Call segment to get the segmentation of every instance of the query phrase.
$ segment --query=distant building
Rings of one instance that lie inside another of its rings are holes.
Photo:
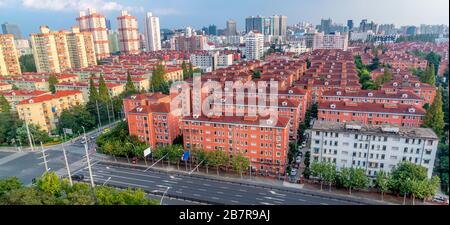
[[[14,38],[14,34],[0,34],[0,76],[4,76],[19,75],[21,74],[21,70],[20,66],[18,53],[16,49]]]
[[[31,48],[29,40],[23,39],[21,40],[15,40],[16,48],[18,52],[19,56],[32,54],[32,48]]]
[[[340,123],[316,121],[311,130],[311,141],[310,148],[312,161],[322,161],[334,163],[338,169],[354,167],[364,169],[367,176],[374,178],[376,174],[382,171],[389,173],[400,163],[405,161],[420,165],[427,169],[427,176],[431,179],[438,143],[438,137],[430,128],[401,128],[388,126],[362,125],[354,123]]]
[[[14,24],[6,23],[4,23],[0,26],[2,26],[2,30],[3,34],[13,34],[15,40],[20,40],[25,39],[18,25]]]
[[[226,26],[226,30],[225,32],[226,36],[233,36],[237,35],[236,21],[232,20],[227,20]]]
[[[79,16],[76,20],[77,20],[79,27],[81,32],[91,32],[93,36],[94,40],[95,48],[96,55],[98,59],[102,59],[110,56],[110,53],[108,41],[108,37],[105,17],[102,15],[97,13],[95,9],[87,9],[87,13],[83,11],[80,11]]]
[[[130,54],[135,54],[139,53],[139,40],[138,25],[137,18],[133,16],[132,16],[126,11],[121,11],[121,15],[117,18],[118,23],[119,39],[119,46],[121,53]]]
[[[210,72],[214,71],[217,67],[218,63],[218,59],[219,53],[217,52],[210,52],[204,51],[206,52],[202,52],[191,54],[190,57],[190,62],[195,66],[199,68],[204,72]]]
[[[264,35],[250,31],[245,37],[245,49],[244,53],[247,60],[258,60],[262,58],[264,53]]]
[[[347,33],[341,34],[337,32],[333,34],[315,33],[313,36],[313,44],[312,48],[313,50],[318,49],[340,49],[346,51],[348,46],[348,37]]]
[[[347,26],[349,30],[352,30],[354,28],[354,24],[353,20],[347,20]]]
[[[148,12],[145,18],[145,28],[144,26],[145,31],[144,33],[146,40],[146,50],[149,51],[157,51],[161,50],[161,45],[160,28],[159,17],[155,17],[151,12]]]
[[[205,36],[201,35],[192,35],[190,36],[176,36],[172,37],[171,41],[171,45],[173,50],[182,51],[191,51],[204,50],[206,46],[207,45]]]
[[[286,16],[278,15],[273,15],[275,16],[267,17],[260,17],[262,16],[250,17],[246,18],[246,33],[249,33],[251,31],[260,33],[264,35],[277,36],[286,37],[287,22],[287,18]]]
[[[120,51],[119,44],[119,34],[118,32],[113,30],[109,30],[108,33],[108,45],[111,53],[116,53]]]

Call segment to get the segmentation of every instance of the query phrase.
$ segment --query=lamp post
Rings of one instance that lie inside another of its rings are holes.
[[[162,205],[163,201],[163,199],[166,193],[169,191],[170,187],[167,187],[166,191],[164,192],[160,201],[160,205]]]
[[[83,125],[82,128],[84,133],[84,137],[86,141],[86,143],[84,144],[86,156],[88,167],[91,183],[92,188],[93,187],[95,186],[93,177],[92,172],[90,161],[88,149],[87,144],[87,139],[85,129]]]

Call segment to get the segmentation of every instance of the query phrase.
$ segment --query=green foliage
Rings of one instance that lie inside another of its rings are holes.
[[[377,89],[383,85],[383,84],[391,81],[393,76],[391,71],[387,68],[385,68],[383,75],[379,76],[375,79],[374,85],[378,88],[375,89]]]
[[[444,129],[443,131],[444,125],[444,116],[442,98],[442,87],[439,87],[438,92],[437,92],[433,102],[429,109],[428,109],[424,119],[424,125],[433,129],[435,133],[439,136],[443,135]]]
[[[132,78],[129,71],[128,73],[127,71],[127,82],[125,86],[124,95],[123,93],[124,97],[134,94],[135,94],[139,92],[134,85],[133,80],[132,82]]]
[[[440,143],[439,143],[437,152],[436,156],[437,160],[436,164],[435,171],[439,176],[440,180],[441,180],[442,190],[446,192],[448,189],[449,181],[448,177],[449,169],[449,148],[448,144]]]
[[[434,65],[433,69],[435,70],[433,71],[438,71],[441,60],[441,56],[438,54],[432,51],[425,56],[425,58],[429,65]]]
[[[228,157],[227,157],[225,152],[224,151],[216,150],[215,151],[211,151],[207,152],[206,157],[207,160],[209,165],[213,167],[216,167],[217,171],[217,174],[219,174],[219,170],[220,166],[224,166],[227,165],[228,161]]]
[[[237,171],[241,176],[242,178],[242,172],[248,168],[249,168],[250,164],[250,162],[248,158],[244,156],[240,153],[239,154],[233,155],[233,157],[231,159],[231,163],[233,170]]]
[[[382,199],[383,201],[383,196],[389,189],[390,175],[386,173],[383,171],[379,171],[376,176],[375,182],[376,186],[381,194],[382,195]]]
[[[83,131],[82,127],[84,126],[85,129],[88,130],[92,129],[96,127],[96,121],[94,116],[87,110],[85,106],[79,105],[66,109],[63,110],[60,116],[58,127],[59,132],[63,132],[62,128],[67,128],[72,129],[74,134],[80,133],[84,132]]]
[[[103,76],[104,75],[100,75],[99,81],[98,92],[98,100],[103,103],[106,103],[110,101],[110,97],[109,92],[104,79]]]
[[[49,82],[49,90],[52,91],[50,92],[54,94],[56,92],[56,88],[55,85],[58,84],[58,80],[55,74],[51,74],[49,77],[48,84]]]
[[[36,186],[27,187],[23,187],[17,178],[8,178],[0,181],[0,205],[157,205],[158,201],[148,199],[144,191],[140,189],[134,190],[130,188],[123,190],[119,190],[111,187],[99,186],[92,188],[87,183],[75,183],[71,187],[66,179],[62,180],[53,172],[49,173],[45,173],[42,177],[38,179]]]
[[[391,178],[389,188],[393,193],[396,193],[406,195],[411,193],[411,182],[417,180],[419,181],[427,179],[427,172],[426,168],[407,161],[399,164],[397,166],[391,173]]]
[[[20,56],[19,61],[22,73],[25,72],[37,72],[37,71],[33,55],[31,54],[27,54],[29,55],[24,55]]]
[[[341,169],[339,176],[340,184],[341,182],[342,186],[348,188],[351,195],[351,189],[362,189],[367,187],[369,183],[369,179],[365,174],[365,173],[364,169],[350,167],[352,168],[345,168]]]
[[[154,71],[153,71],[150,83],[150,91],[155,92],[161,92],[165,94],[168,94],[169,92],[169,84],[166,80],[165,75],[166,77],[166,71],[164,66],[160,64],[158,65],[157,65]]]
[[[48,133],[42,130],[41,129],[38,125],[32,124],[28,124],[29,129],[32,136],[32,138],[36,144],[39,144],[40,142],[45,143],[49,141],[49,137]],[[26,125],[24,124],[16,130],[17,138],[19,138],[22,144],[23,145],[27,145],[29,144],[29,140],[27,134]]]
[[[397,38],[396,42],[410,42],[414,41],[423,42],[434,42],[437,37],[438,39],[438,35],[436,34],[417,34],[418,35],[399,36],[401,37]]]
[[[261,77],[261,72],[259,71],[254,71],[252,74],[252,79],[260,79]]]

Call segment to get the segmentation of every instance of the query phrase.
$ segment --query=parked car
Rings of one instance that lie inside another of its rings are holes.
[[[292,176],[296,176],[297,174],[297,169],[292,169],[290,175]]]
[[[71,176],[72,180],[76,181],[80,181],[84,180],[84,175],[82,174],[76,174]]]

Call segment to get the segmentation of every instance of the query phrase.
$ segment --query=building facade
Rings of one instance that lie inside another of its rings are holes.
[[[146,46],[146,50],[149,51],[157,51],[161,50],[161,45],[160,28],[159,17],[153,16],[152,12],[148,12],[145,18],[145,25],[144,30],[145,28]]]
[[[97,59],[102,59],[110,56],[110,54],[106,24],[106,18],[102,15],[97,13],[95,9],[88,9],[87,12],[81,11],[78,18],[76,19],[81,32],[91,32],[93,36],[96,54]]]
[[[6,75],[10,76],[19,75],[21,74],[21,70],[19,60],[18,52],[17,52],[13,34],[0,34],[0,76],[6,76]]]
[[[246,57],[247,60],[258,60],[262,58],[264,53],[264,37],[265,36],[260,33],[255,33],[251,31],[245,36],[245,48],[244,53]]]
[[[139,53],[139,38],[138,25],[137,18],[133,16],[129,15],[130,14],[126,11],[121,11],[121,16],[117,17],[119,36],[119,46],[121,53],[128,54],[135,54]]]
[[[351,123],[347,124],[316,121],[312,128],[310,148],[312,161],[328,161],[336,164],[337,169],[353,167],[364,169],[369,177],[374,178],[378,172],[382,171],[386,172],[390,172],[401,162],[408,161],[422,166],[426,168],[428,177],[431,178],[433,171],[438,142],[438,137],[430,128],[403,128],[384,126],[360,125]]]

